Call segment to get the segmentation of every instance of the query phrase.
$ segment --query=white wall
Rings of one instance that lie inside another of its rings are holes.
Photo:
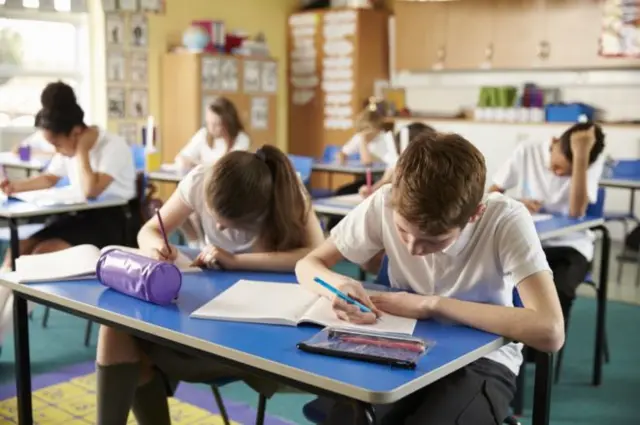
[[[413,111],[439,113],[457,113],[462,108],[473,108],[476,103],[480,86],[521,85],[528,81],[544,86],[561,88],[564,101],[578,101],[591,104],[606,111],[606,120],[640,120],[640,70],[620,70],[598,71],[545,71],[511,72],[490,71],[474,72],[445,72],[421,74],[400,74],[393,77],[392,82],[395,87],[406,87],[408,107]],[[478,146],[486,158],[489,176],[491,176],[518,144],[528,140],[546,140],[561,134],[568,125],[552,123],[528,124],[516,124],[447,120],[425,120],[439,130],[460,133]],[[640,125],[604,125],[607,138],[605,152],[615,158],[640,158]],[[606,210],[629,210],[629,192],[618,189],[607,189]],[[612,237],[619,239],[623,236],[619,225],[611,225]],[[636,199],[635,213],[640,216],[640,199]],[[399,120],[398,125],[408,121]]]

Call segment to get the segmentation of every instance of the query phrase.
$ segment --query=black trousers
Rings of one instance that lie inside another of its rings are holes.
[[[344,185],[340,187],[334,192],[333,196],[337,196],[353,194],[358,194],[360,187],[366,184],[366,178],[358,178],[351,183]],[[330,230],[338,224],[342,217],[330,217],[328,221],[327,230],[331,231]]]
[[[577,287],[583,282],[590,268],[590,263],[582,254],[573,248],[569,247],[546,247],[544,250],[547,260],[552,271],[555,284],[565,320],[567,322],[574,299],[575,301]]]
[[[511,401],[514,397],[516,386],[516,377],[507,367],[491,360],[482,358],[451,374],[390,406],[380,406],[375,409],[379,424],[389,425],[500,425],[508,415]],[[362,418],[354,418],[354,412],[348,406],[336,405],[325,423],[334,425],[343,424],[362,424]]]

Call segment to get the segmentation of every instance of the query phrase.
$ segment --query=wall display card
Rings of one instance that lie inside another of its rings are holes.
[[[106,15],[105,21],[106,35],[106,41],[107,45],[121,46],[124,45],[125,33],[125,25],[124,16],[116,13],[110,13]]]
[[[325,39],[330,39],[341,38],[350,36],[354,36],[356,31],[356,26],[355,22],[351,22],[347,23],[325,23],[323,30],[323,35]]]
[[[338,105],[351,104],[352,100],[352,94],[349,92],[345,93],[325,93],[325,104],[330,105]]]
[[[211,56],[203,56],[201,62],[201,85],[203,90],[221,90],[221,60],[219,57]]]
[[[348,23],[352,23],[356,21],[357,17],[356,11],[351,9],[352,10],[343,10],[335,12],[331,12],[325,13],[324,17],[324,21],[325,25],[330,24]]]
[[[323,58],[322,65],[323,63],[323,68],[327,69],[334,68],[342,69],[347,68],[352,68],[353,64],[353,58],[349,56],[345,56],[341,57],[327,57]]]
[[[350,105],[346,105],[336,106],[326,105],[324,109],[325,109],[325,116],[344,118],[351,118],[353,113],[352,109]]]
[[[102,7],[104,12],[112,12],[117,10],[117,7],[116,0],[102,0]]]
[[[260,62],[256,61],[248,61],[248,60],[244,62],[243,89],[245,93],[257,92],[261,91],[261,76],[260,70],[261,66]]]
[[[138,125],[134,122],[120,122],[118,125],[118,134],[126,140],[129,145],[133,145],[137,143],[138,139]]]
[[[262,92],[273,93],[277,93],[277,62],[266,61],[262,62],[261,79]]]
[[[337,80],[333,81],[322,81],[322,90],[328,93],[349,92],[353,90],[354,85],[353,81],[347,80]]]
[[[205,95],[204,97],[203,95],[202,106],[202,125],[205,126],[206,124],[206,111],[209,109],[210,105],[214,103],[218,97],[219,96],[211,95]]]
[[[162,0],[139,0],[140,2],[140,10],[154,13],[158,13],[163,12],[164,8],[164,1]]]
[[[348,56],[352,54],[354,50],[354,45],[352,41],[344,39],[339,39],[341,40],[326,41],[323,46],[323,50],[326,56]]]
[[[352,69],[348,68],[343,69],[325,69],[323,72],[323,78],[327,80],[353,80],[354,75]]]
[[[130,82],[135,85],[147,84],[148,80],[148,67],[147,52],[132,52],[130,55],[129,66]]]
[[[306,13],[302,14],[294,14],[289,17],[289,25],[293,27],[298,27],[315,26],[318,21],[318,15],[314,13]]]
[[[307,88],[307,89],[316,87],[319,83],[319,78],[315,75],[309,75],[307,76],[292,76],[290,80],[293,87],[298,88]]]
[[[232,58],[222,58],[220,65],[220,90],[232,92],[237,92],[239,89],[239,85],[238,64],[236,59]]]
[[[311,60],[307,59],[308,60],[292,60],[290,66],[291,72],[293,75],[308,74],[315,74],[316,70],[316,63],[315,58]]]
[[[119,9],[122,11],[138,11],[138,0],[118,0],[119,2]]]
[[[130,40],[131,46],[136,47],[146,47],[148,43],[148,28],[147,19],[145,15],[141,14],[135,14],[131,15],[129,24],[130,32]]]
[[[126,63],[124,54],[120,51],[108,51],[106,58],[106,67],[107,81],[111,83],[114,82],[124,82],[126,78]]]
[[[353,126],[353,119],[335,118],[325,117],[324,124],[324,129],[335,130],[350,130]]]
[[[295,105],[303,105],[309,103],[315,96],[315,90],[305,89],[294,89],[292,95],[292,103]]]
[[[118,87],[109,87],[107,90],[108,114],[109,118],[120,119],[125,117],[125,89]]]
[[[138,88],[134,89],[130,89],[128,95],[128,109],[127,113],[130,118],[139,119],[143,119],[148,117],[148,91],[145,89],[141,89]]]
[[[314,46],[309,47],[304,45],[303,47],[299,47],[295,48],[290,52],[290,56],[292,60],[315,60],[316,56],[317,56],[317,52]]]
[[[269,110],[268,99],[264,97],[253,97],[251,101],[251,127],[254,129],[258,129],[263,130],[268,128],[268,114]]]

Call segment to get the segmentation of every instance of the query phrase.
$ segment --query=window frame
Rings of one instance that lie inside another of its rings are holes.
[[[46,77],[54,81],[59,80],[74,80],[77,84],[76,95],[85,113],[85,120],[90,122],[92,114],[91,91],[91,78],[92,80],[89,17],[89,12],[47,11],[27,8],[21,9],[13,9],[0,6],[0,18],[29,21],[39,21],[69,23],[75,27],[75,48],[77,53],[74,67],[77,71],[64,71],[53,69],[32,69],[19,67],[0,65],[0,78],[23,77]],[[34,127],[14,126],[10,125],[6,126],[0,126],[0,132],[8,131],[12,133],[23,133],[28,134],[34,131]],[[34,116],[38,111],[33,111]]]

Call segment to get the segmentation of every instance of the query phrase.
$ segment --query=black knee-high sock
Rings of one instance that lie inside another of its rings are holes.
[[[97,385],[97,425],[126,425],[136,390],[139,381],[140,369],[140,363],[126,363],[106,366],[96,365]]]
[[[139,425],[171,425],[167,396],[167,389],[164,381],[159,373],[155,373],[151,381],[141,386],[136,390],[133,405],[133,411],[136,419]]]

